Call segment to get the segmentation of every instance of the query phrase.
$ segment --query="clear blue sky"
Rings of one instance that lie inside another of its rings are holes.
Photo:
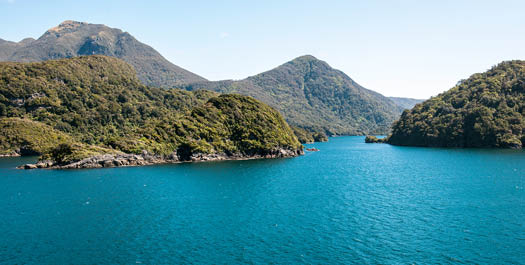
[[[467,78],[471,73],[484,71],[503,60],[525,59],[525,1],[483,1],[420,1],[184,1],[56,1],[0,0],[0,38],[17,42],[27,36],[37,38],[47,30],[65,20],[73,20],[104,24],[128,31],[139,40],[154,47],[169,60],[176,64],[211,80],[228,79],[240,79],[275,67],[300,55],[311,54],[346,73],[363,86],[389,96],[425,98],[449,89],[460,79]]]

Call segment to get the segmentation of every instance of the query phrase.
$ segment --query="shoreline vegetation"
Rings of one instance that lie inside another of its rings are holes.
[[[386,143],[387,137],[383,138],[378,138],[375,136],[366,136],[365,139],[365,143]]]
[[[278,111],[252,97],[235,94],[224,94],[203,90],[189,91],[178,89],[167,90],[143,85],[137,77],[132,67],[119,59],[95,55],[33,63],[0,63],[0,157],[40,155],[38,163],[19,166],[24,169],[43,168],[91,168],[147,165],[169,163],[292,157],[304,154],[304,143],[320,142],[329,140],[324,133],[288,125]],[[475,74],[452,89],[404,111],[400,119],[393,124],[392,134],[384,138],[365,136],[365,143],[386,143],[394,145],[440,147],[484,147],[521,149],[525,141],[525,122],[523,115],[525,108],[525,61],[510,61],[504,62],[481,74]]]
[[[130,154],[122,153],[104,154],[88,157],[78,161],[69,161],[65,163],[61,163],[51,160],[40,160],[36,162],[19,166],[18,169],[35,169],[39,168],[60,169],[75,169],[98,168],[123,167],[132,166],[140,166],[162,164],[172,164],[190,162],[208,162],[215,161],[238,160],[268,159],[275,158],[283,158],[299,156],[303,154],[303,150],[277,149],[265,155],[259,154],[250,155],[218,153],[211,154],[197,153],[185,158],[180,156],[175,152],[167,156],[161,155],[151,154],[145,151],[140,154]]]
[[[293,126],[291,126],[292,129],[294,133],[302,144],[307,144],[317,142],[326,142],[329,140],[328,139],[327,135],[323,132],[313,132],[299,127]]]
[[[474,74],[467,79],[461,81],[453,88],[437,96],[416,105],[410,110],[404,111],[399,120],[392,125],[392,133],[384,139],[379,139],[369,135],[364,141],[368,143],[385,143],[402,146],[478,148],[499,148],[522,149],[525,145],[525,61],[516,60],[503,62],[482,73]]]
[[[283,157],[303,155],[303,146],[279,112],[261,102],[250,97],[236,94],[221,94],[202,90],[191,92],[178,89],[164,89],[145,86],[138,79],[132,67],[119,59],[95,55],[33,63],[0,63],[0,153],[10,155],[41,155],[38,164],[24,166],[23,168],[83,168],[150,164],[170,162]]]

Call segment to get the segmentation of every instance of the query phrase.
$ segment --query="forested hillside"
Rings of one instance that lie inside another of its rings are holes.
[[[448,91],[417,105],[412,109],[404,112],[401,117],[393,126],[393,131],[387,142],[396,145],[431,146],[454,147],[483,147],[522,148],[525,143],[525,61],[515,61],[503,62],[486,72],[475,74]]]
[[[206,89],[226,93],[236,93],[251,96],[264,102],[280,111],[291,125],[305,129],[312,132],[324,132],[330,135],[357,135],[373,133],[378,134],[388,133],[391,123],[401,114],[402,108],[389,99],[380,94],[362,87],[341,71],[331,68],[326,62],[319,60],[312,56],[307,55],[295,59],[269,71],[238,81],[227,81],[193,83],[184,87],[189,90]]]
[[[290,128],[278,112],[256,100],[242,95],[221,95],[204,90],[192,92],[177,89],[167,90],[143,85],[136,76],[134,68],[119,59],[103,56],[86,56],[68,59],[54,60],[37,63],[0,63],[0,115],[4,128],[20,132],[16,139],[5,134],[0,140],[1,153],[49,153],[53,145],[49,142],[76,144],[82,144],[84,149],[99,150],[103,153],[109,150],[128,153],[139,153],[143,150],[156,154],[167,155],[182,149],[185,155],[196,153],[218,153],[247,155],[272,153],[279,149],[302,150],[301,146]]]

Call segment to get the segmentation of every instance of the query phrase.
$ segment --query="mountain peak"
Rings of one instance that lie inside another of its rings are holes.
[[[59,24],[59,25],[48,30],[48,32],[60,32],[66,30],[73,30],[83,25],[87,25],[89,23],[84,22],[80,22],[71,20],[66,20]]]
[[[58,25],[61,26],[76,25],[82,24],[86,24],[88,23],[82,22],[71,20],[66,20],[64,21]]]
[[[292,65],[296,67],[304,67],[311,68],[312,65],[316,65],[322,68],[323,69],[332,69],[329,64],[324,61],[317,58],[312,55],[307,54],[296,58],[292,60],[285,64]]]
[[[322,61],[311,55],[307,54],[307,55],[300,56],[290,61],[291,62],[307,62]]]
[[[368,134],[386,134],[391,123],[398,117],[402,110],[392,101],[377,93],[362,87],[341,71],[333,68],[325,62],[311,55],[303,55],[270,70],[247,78],[243,80],[201,83],[186,87],[191,90],[202,89],[228,93],[236,93],[251,96],[262,101],[279,110],[292,125],[311,131],[323,131],[330,135],[337,134],[355,135]]]
[[[333,71],[335,70],[329,64],[324,61],[317,58],[311,55],[303,55],[285,63],[267,72],[282,71],[291,71],[304,73],[313,71],[318,72],[322,72]]]
[[[30,37],[26,38],[25,38],[19,42],[19,44],[23,44],[24,45],[32,42],[36,40],[35,39]]]
[[[317,58],[312,55],[308,54],[304,55],[303,55],[296,58],[293,60],[318,60]]]
[[[85,55],[103,55],[117,57],[132,65],[135,69],[141,81],[148,85],[169,88],[181,84],[205,81],[207,80],[171,63],[150,46],[140,42],[128,33],[116,28],[112,28],[105,25],[70,20],[66,20],[47,31],[36,40],[26,39],[19,43],[7,43],[0,40],[0,61],[30,62],[73,57]]]

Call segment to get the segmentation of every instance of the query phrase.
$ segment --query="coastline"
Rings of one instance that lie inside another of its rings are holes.
[[[13,153],[11,154],[0,154],[0,158],[15,157],[20,157],[21,155],[17,153]]]
[[[93,156],[77,161],[66,163],[57,163],[54,161],[38,161],[33,164],[26,164],[16,167],[19,169],[77,169],[100,168],[139,166],[162,164],[171,164],[193,162],[205,162],[218,161],[241,160],[267,159],[278,158],[295,157],[305,154],[301,148],[296,150],[280,148],[263,155],[259,154],[250,155],[218,153],[210,154],[198,153],[192,154],[188,157],[182,157],[175,152],[167,156],[151,154],[145,151],[140,154],[106,154]]]

